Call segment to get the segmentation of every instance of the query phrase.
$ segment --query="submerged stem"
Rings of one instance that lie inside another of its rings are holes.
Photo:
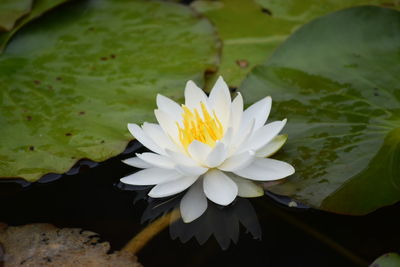
[[[159,218],[151,223],[135,236],[124,246],[122,250],[130,252],[136,254],[152,239],[163,230],[171,223],[175,221],[180,218],[179,209],[175,209],[170,212]]]

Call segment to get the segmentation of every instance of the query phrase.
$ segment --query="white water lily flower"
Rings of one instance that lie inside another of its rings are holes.
[[[294,168],[288,163],[274,159],[266,158],[274,153],[286,142],[286,136],[278,135],[286,123],[286,119],[265,124],[271,109],[271,98],[267,96],[243,111],[243,100],[240,92],[232,102],[228,87],[221,76],[211,91],[209,97],[191,81],[187,82],[185,90],[185,104],[181,105],[162,95],[157,95],[157,107],[155,115],[159,124],[145,123],[140,127],[135,124],[128,124],[128,129],[135,138],[152,152],[136,154],[137,157],[124,160],[125,164],[144,169],[121,179],[121,182],[132,185],[155,185],[149,193],[149,197],[158,198],[170,196],[188,190],[183,197],[180,204],[180,209],[182,217],[185,222],[190,222],[202,215],[207,208],[207,199],[220,205],[226,206],[233,202],[236,196],[245,197],[256,197],[264,194],[263,188],[256,182],[277,180],[288,176],[294,173]]]

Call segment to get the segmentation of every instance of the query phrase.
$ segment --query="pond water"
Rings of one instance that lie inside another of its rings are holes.
[[[253,225],[247,229],[241,225],[238,243],[230,245],[228,249],[223,251],[213,236],[201,246],[194,238],[185,243],[171,239],[168,229],[155,236],[138,254],[139,260],[144,266],[330,266],[366,266],[383,253],[400,251],[400,204],[383,208],[366,216],[358,217],[332,214],[311,209],[289,208],[268,197],[264,197],[242,201],[236,201],[235,205],[219,213],[217,207],[209,222],[218,229],[217,234],[221,236],[221,231],[227,233],[232,225],[236,225],[233,214],[240,213],[246,225]],[[133,203],[139,193],[128,190],[122,190],[117,186],[120,178],[132,172],[134,168],[124,165],[120,160],[134,155],[135,151],[143,149],[134,141],[124,154],[90,168],[81,165],[80,170],[74,174],[64,175],[53,181],[45,183],[35,183],[24,187],[13,182],[1,183],[0,188],[0,197],[1,209],[0,220],[10,225],[20,225],[39,222],[51,223],[59,227],[75,227],[99,233],[103,240],[110,242],[113,250],[119,250],[137,234],[147,226],[141,223],[142,216],[148,206],[147,200],[140,200]],[[173,235],[177,234],[191,236],[191,231],[204,231],[205,224],[199,223],[191,230],[184,229],[178,223],[172,230]],[[256,237],[259,229],[262,233],[261,240],[252,238],[255,233]],[[253,231],[253,235],[245,231]]]

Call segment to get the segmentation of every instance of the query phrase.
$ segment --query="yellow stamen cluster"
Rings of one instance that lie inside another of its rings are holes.
[[[210,146],[210,147],[214,147],[217,140],[220,140],[223,136],[223,127],[221,123],[215,113],[211,116],[206,107],[202,101],[201,106],[202,118],[199,114],[199,112],[196,108],[192,111],[186,106],[182,104],[183,112],[183,128],[177,123],[179,130],[179,137],[182,144],[186,150],[193,140],[197,140],[206,144]]]

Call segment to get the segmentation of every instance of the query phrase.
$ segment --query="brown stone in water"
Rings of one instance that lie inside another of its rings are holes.
[[[110,246],[108,242],[99,242],[99,237],[96,233],[75,228],[58,228],[50,224],[32,224],[15,227],[0,223],[0,244],[2,249],[0,251],[0,262],[4,267],[11,266],[52,266],[56,267],[79,266],[95,267],[100,266],[126,266],[141,267],[142,265],[137,262],[136,256],[131,253],[123,251],[119,251],[109,254]]]

